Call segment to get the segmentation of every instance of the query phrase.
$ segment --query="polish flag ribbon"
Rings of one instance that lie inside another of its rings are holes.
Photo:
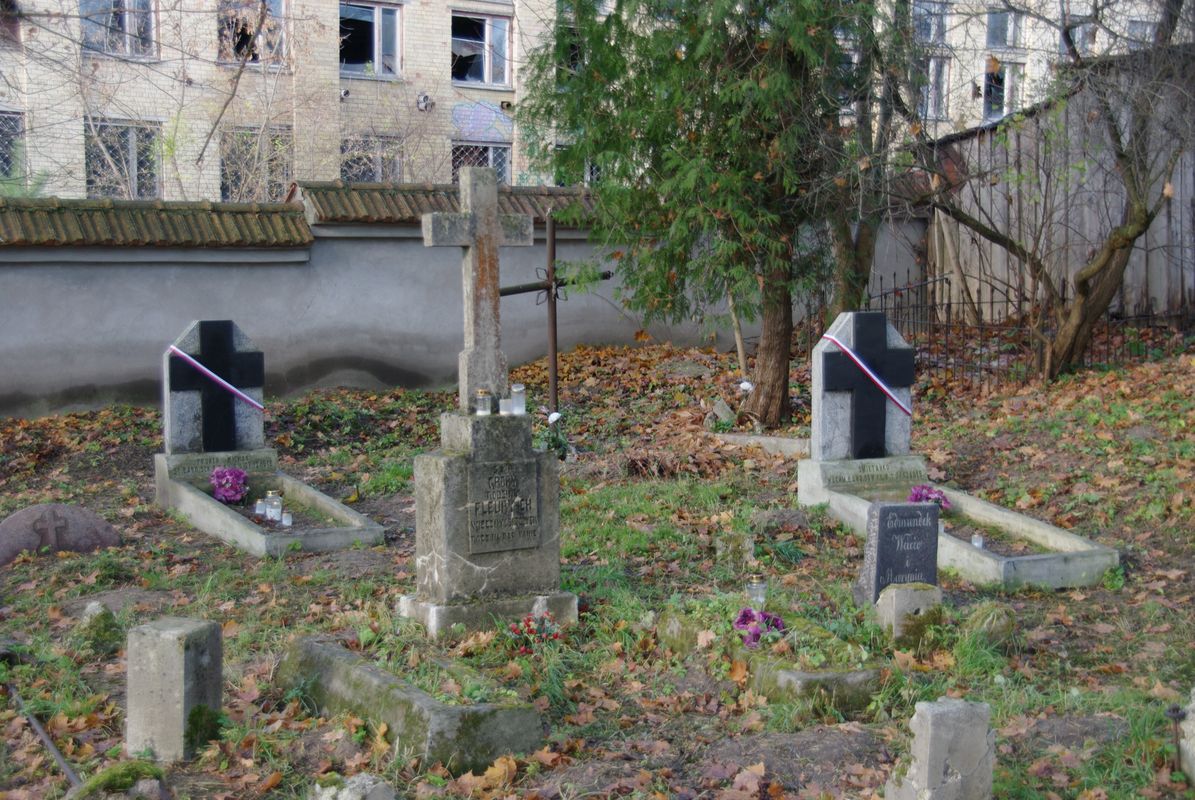
[[[170,345],[169,350],[172,354],[182,359],[218,385],[258,410],[264,412],[264,405],[222,378],[189,354],[174,345]]]
[[[834,344],[852,360],[885,395],[902,411],[908,416],[912,416],[911,408],[899,399],[894,393],[854,351],[833,335],[826,333],[821,337]]]

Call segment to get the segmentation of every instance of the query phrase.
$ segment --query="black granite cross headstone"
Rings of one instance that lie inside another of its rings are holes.
[[[175,357],[170,359],[169,373],[170,391],[200,391],[202,407],[202,439],[204,451],[231,451],[237,449],[235,405],[240,400],[182,359]],[[264,383],[264,355],[259,351],[238,352],[235,348],[233,322],[229,320],[199,322],[199,352],[190,354],[206,367],[239,389],[261,388]]]
[[[850,450],[853,458],[881,458],[887,455],[885,445],[888,398],[856,364],[842,351],[823,353],[823,383],[825,391],[852,391],[851,407]],[[883,312],[858,312],[853,317],[854,339],[853,350],[883,382],[893,389],[912,386],[914,377],[914,357],[912,349],[889,349],[887,343],[887,321]]]

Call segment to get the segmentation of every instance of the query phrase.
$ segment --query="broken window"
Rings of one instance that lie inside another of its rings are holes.
[[[459,182],[459,170],[463,167],[492,167],[496,173],[499,184],[510,184],[510,163],[511,149],[509,145],[480,144],[454,144],[451,152],[452,170],[452,183]]]
[[[341,145],[341,179],[347,183],[396,183],[402,181],[402,164],[401,141],[398,137],[371,135],[343,138]]]
[[[112,54],[134,56],[149,56],[155,53],[153,0],[80,0],[81,31],[84,47],[90,50]]]
[[[985,77],[983,93],[985,121],[995,121],[1017,110],[1020,78],[1023,68],[1021,64],[1001,63],[993,57],[989,56]]]
[[[160,196],[159,173],[160,126],[153,123],[135,123],[96,121],[85,125],[85,163],[87,196],[93,198],[107,197],[123,199],[152,199]]]
[[[233,202],[279,202],[284,199],[292,178],[292,135],[289,128],[270,127],[247,129],[238,128],[223,131],[221,137],[221,196],[223,200]]]
[[[285,55],[283,0],[219,0],[218,17],[219,59],[226,62],[238,62],[274,64],[282,63]]]
[[[456,81],[503,85],[510,84],[508,55],[510,31],[510,19],[501,17],[483,17],[452,14],[452,79]]]
[[[399,74],[400,62],[399,7],[357,3],[340,3],[340,68],[342,73],[356,74],[368,76],[395,76]]]

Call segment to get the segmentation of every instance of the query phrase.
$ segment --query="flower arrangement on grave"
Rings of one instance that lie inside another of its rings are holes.
[[[946,510],[950,509],[951,505],[949,501],[941,490],[935,488],[927,485],[918,485],[912,487],[908,496],[907,501],[911,503],[924,503],[931,502],[937,504],[942,510]]]
[[[559,640],[561,636],[560,626],[549,611],[539,615],[527,614],[520,623],[510,623],[505,631],[506,637],[512,647],[517,649],[518,654],[531,654],[549,642]]]
[[[750,649],[756,649],[762,641],[767,642],[779,639],[785,630],[785,624],[779,615],[747,607],[743,607],[733,622],[733,628],[740,632],[745,646]]]
[[[213,497],[220,502],[227,504],[240,503],[248,494],[247,473],[236,467],[217,467],[212,470],[210,477],[210,482],[213,488]]]

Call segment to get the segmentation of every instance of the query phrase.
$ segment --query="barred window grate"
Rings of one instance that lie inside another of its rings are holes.
[[[229,129],[221,133],[221,198],[229,202],[279,202],[284,199],[292,179],[293,136],[289,128],[268,128],[264,129]]]
[[[341,179],[348,183],[396,183],[402,181],[402,156],[401,139],[389,136],[369,135],[344,138],[341,143]]]
[[[459,179],[459,170],[463,167],[477,166],[482,167],[489,167],[494,168],[499,184],[510,184],[510,174],[511,148],[507,145],[456,144],[452,148],[452,180],[455,184]]]
[[[23,115],[19,113],[5,112],[0,112],[0,178],[9,179],[20,177],[23,171],[23,156],[24,132]]]
[[[85,160],[87,196],[93,198],[107,197],[121,199],[152,199],[160,196],[160,125],[152,123],[97,122],[87,123],[85,135]]]

